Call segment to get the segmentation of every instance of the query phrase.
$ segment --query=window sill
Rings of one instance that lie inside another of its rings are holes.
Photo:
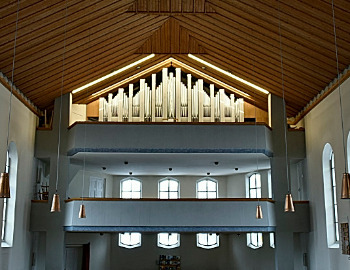
[[[338,249],[339,247],[339,242],[336,242],[330,245],[328,245],[328,248],[333,249]]]

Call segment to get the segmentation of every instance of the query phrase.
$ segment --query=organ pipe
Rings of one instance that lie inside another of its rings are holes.
[[[138,122],[184,121],[185,122],[244,122],[244,102],[243,98],[237,98],[232,94],[226,94],[224,88],[216,92],[214,85],[210,84],[208,90],[204,89],[203,79],[199,79],[194,82],[191,74],[187,74],[187,80],[186,84],[181,81],[181,68],[176,68],[175,73],[169,72],[165,67],[162,71],[162,80],[157,86],[156,77],[154,73],[151,78],[151,85],[148,85],[145,79],[140,79],[138,91],[134,91],[134,84],[129,84],[128,91],[122,88],[120,88],[115,96],[109,93],[108,98],[99,98],[99,121]]]

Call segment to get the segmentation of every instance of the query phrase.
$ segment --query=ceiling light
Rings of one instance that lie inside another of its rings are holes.
[[[101,82],[126,70],[132,67],[136,66],[145,61],[146,61],[155,56],[155,54],[152,54],[145,57],[128,65],[113,72],[87,84],[72,91],[73,94],[77,93],[89,87]]]
[[[269,94],[269,91],[266,90],[258,86],[243,79],[233,74],[218,67],[210,63],[195,56],[191,54],[188,54],[189,57],[205,65],[222,73],[225,75],[230,77],[251,87],[265,94]]]

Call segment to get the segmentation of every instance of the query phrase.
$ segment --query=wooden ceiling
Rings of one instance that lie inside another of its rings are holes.
[[[26,97],[40,109],[51,109],[55,98],[60,97],[63,73],[63,93],[67,93],[83,85],[146,56],[151,53],[157,54],[152,59],[73,96],[75,102],[83,102],[90,95],[133,74],[146,69],[170,57],[178,60],[249,94],[260,108],[267,109],[267,96],[210,68],[202,69],[203,65],[188,57],[189,52],[219,67],[268,90],[273,94],[282,96],[281,62],[279,24],[281,31],[285,95],[288,116],[294,116],[299,112],[337,76],[331,1],[303,0],[223,0],[87,0],[49,0],[45,1],[31,0],[20,0],[19,5],[19,13],[14,75],[14,83]],[[17,4],[15,0],[0,1],[0,70],[7,78],[11,79],[14,49]],[[350,0],[334,0],[336,29],[339,59],[339,70],[343,71],[350,63]]]

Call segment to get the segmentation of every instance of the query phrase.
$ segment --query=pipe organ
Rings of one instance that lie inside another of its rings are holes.
[[[171,71],[168,75],[168,68],[162,69],[162,80],[157,87],[156,74],[153,74],[151,78],[151,85],[148,85],[145,79],[141,79],[139,91],[134,93],[134,84],[129,84],[128,89],[120,88],[115,96],[110,92],[107,99],[103,97],[99,99],[99,121],[136,122],[160,122],[167,121],[190,122],[244,122],[244,102],[243,98],[235,98],[233,94],[227,95],[223,88],[216,92],[212,83],[208,92],[204,90],[203,80],[199,79],[192,85],[192,75],[187,73],[187,85],[181,81],[181,68],[175,68],[175,74]]]

